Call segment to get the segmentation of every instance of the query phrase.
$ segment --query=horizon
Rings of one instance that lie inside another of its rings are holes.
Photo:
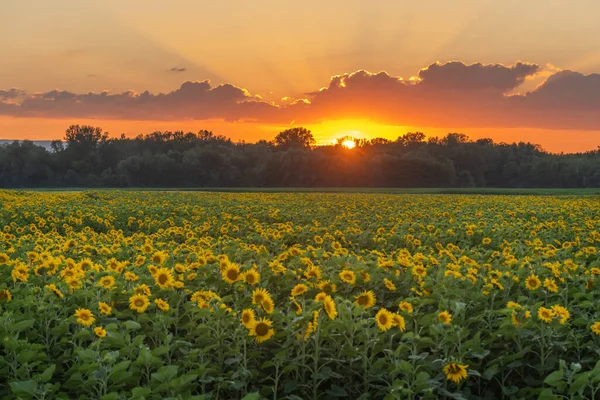
[[[223,136],[235,144],[246,144],[250,145],[257,144],[262,141],[266,141],[270,143],[275,144],[274,140],[261,139],[253,141],[247,141],[242,138],[234,140],[224,135],[220,135],[219,132],[213,132],[209,130],[201,129],[197,131],[168,130],[147,132],[126,136],[124,139],[133,140],[141,136],[146,136],[156,132],[169,133],[182,132],[186,134],[191,133],[195,135],[202,131],[209,131],[216,136]],[[353,149],[362,140],[385,139],[387,138],[375,137],[364,138],[348,135],[344,136],[340,136],[333,140],[324,142],[316,141],[312,148],[341,145],[347,149]],[[551,151],[536,143],[524,140],[508,142],[495,140],[491,138],[484,137],[476,139],[466,135],[469,142],[475,142],[480,139],[491,139],[495,145],[512,145],[527,144],[536,146],[543,152],[556,155],[565,154],[580,154],[600,151],[600,144],[597,148],[588,150],[571,152],[557,152]],[[67,143],[64,137],[56,139],[12,139],[0,137],[0,146],[8,143],[28,141],[49,150],[51,143],[57,141],[63,143]],[[407,132],[399,134],[396,138],[388,139],[392,143],[404,135],[412,133],[423,133],[425,136],[425,143],[430,139],[441,139],[448,135],[461,132],[448,132],[442,135],[428,135],[424,132],[416,131],[414,132]],[[102,127],[99,127],[103,132],[108,134],[108,139],[114,139],[118,140],[122,139],[121,135],[114,135],[109,132],[103,130]],[[351,146],[346,142],[352,142]]]
[[[184,1],[173,7],[156,0],[83,4],[73,0],[58,0],[51,5],[34,0],[4,5],[6,21],[0,28],[4,56],[0,62],[0,136],[12,140],[52,140],[62,136],[65,128],[73,124],[98,126],[114,135],[134,136],[155,131],[188,131],[209,130],[238,141],[272,140],[281,130],[302,125],[312,131],[318,144],[332,143],[345,135],[367,140],[380,137],[392,140],[407,132],[421,131],[432,137],[455,131],[474,139],[490,138],[499,143],[530,142],[552,153],[572,153],[596,150],[600,144],[600,27],[593,16],[600,14],[600,3],[588,0],[565,6],[562,1],[528,2],[465,1],[454,5],[438,0],[422,5],[399,1],[368,4],[359,1],[305,2],[301,4],[283,4],[273,1],[232,6],[228,2]]]

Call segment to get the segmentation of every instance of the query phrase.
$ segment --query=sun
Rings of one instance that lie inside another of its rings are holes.
[[[341,143],[343,147],[344,147],[347,149],[351,149],[355,148],[356,144],[354,140],[350,139],[346,139],[348,140],[345,140]]]

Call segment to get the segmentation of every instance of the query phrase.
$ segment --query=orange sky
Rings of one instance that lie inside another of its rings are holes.
[[[528,141],[535,143],[544,143],[543,149],[553,152],[584,152],[599,146],[598,132],[590,131],[571,131],[528,128],[511,128],[499,129],[489,128],[467,129],[450,128],[446,129],[422,127],[384,125],[362,120],[337,120],[325,123],[306,125],[313,133],[319,145],[333,144],[336,138],[347,136],[358,138],[370,138],[381,137],[393,140],[407,132],[421,131],[430,136],[443,136],[449,132],[463,132],[472,139],[491,138],[498,142],[511,142]],[[235,141],[255,142],[262,139],[271,140],[280,131],[290,127],[285,125],[268,125],[256,123],[237,123],[214,120],[200,121],[136,121],[120,120],[56,119],[22,118],[0,117],[0,132],[4,133],[0,139],[19,140],[23,139],[36,140],[52,140],[63,137],[66,127],[73,123],[100,126],[112,136],[118,136],[122,133],[129,137],[142,133],[149,133],[155,130],[179,130],[196,132],[202,128],[230,137]]]
[[[181,0],[175,3],[158,0],[107,0],[100,2],[23,0],[3,3],[0,35],[0,139],[59,139],[71,123],[98,125],[115,135],[146,133],[156,130],[187,130],[209,129],[237,140],[271,139],[281,129],[300,124],[311,129],[320,144],[342,136],[394,138],[409,131],[420,130],[433,137],[454,131],[468,134],[471,138],[490,137],[497,141],[531,141],[557,153],[596,149],[600,144],[600,100],[597,74],[600,70],[600,1],[581,0],[567,4],[562,0],[529,1],[513,0],[415,1],[309,0],[301,2],[262,1],[256,2]],[[234,110],[240,100],[231,90],[198,104],[194,93],[172,105],[145,110],[136,105],[130,115],[118,104],[98,111],[99,98],[93,98],[94,104],[80,105],[89,99],[77,97],[69,109],[50,91],[58,90],[82,96],[90,92],[173,93],[185,81],[203,81],[209,79],[213,88],[226,83],[242,88],[252,101],[262,100],[276,110]],[[436,61],[445,63],[454,59],[468,65],[478,63],[511,66],[520,60],[536,66],[537,70],[511,76],[507,68],[497,73],[477,67],[457,72],[439,68],[435,76],[427,76],[436,95],[433,102],[424,85],[416,95],[393,89],[397,76],[408,81]],[[337,90],[330,77],[359,71],[386,72],[385,79],[356,80],[351,90]],[[524,98],[560,70],[578,71],[544,91]],[[176,110],[209,107],[224,98],[217,110],[187,114]],[[306,107],[289,107],[292,99],[310,98],[314,103]],[[501,100],[503,95],[519,93],[529,104]],[[39,96],[31,107],[14,107],[27,98]],[[8,97],[11,87],[23,92],[17,97]],[[232,122],[240,116],[261,122]],[[51,100],[35,93],[51,93]],[[315,93],[327,86],[330,91]],[[564,105],[562,99],[574,100]]]

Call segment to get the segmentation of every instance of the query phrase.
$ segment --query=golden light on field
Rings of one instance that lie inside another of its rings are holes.
[[[352,139],[347,139],[342,142],[342,146],[346,148],[347,149],[353,149],[356,145],[355,141]]]

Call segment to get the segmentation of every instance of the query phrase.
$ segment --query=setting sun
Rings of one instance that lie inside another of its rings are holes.
[[[355,148],[356,144],[354,140],[350,139],[349,139],[342,141],[342,146],[346,148],[347,149],[351,149]]]

